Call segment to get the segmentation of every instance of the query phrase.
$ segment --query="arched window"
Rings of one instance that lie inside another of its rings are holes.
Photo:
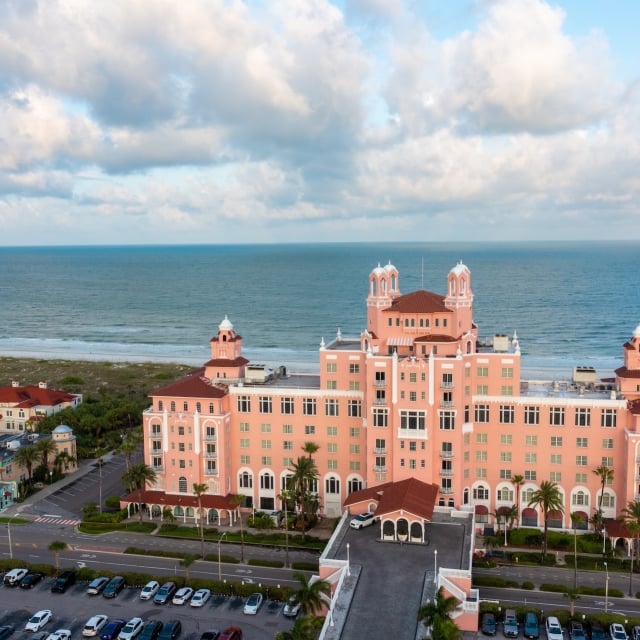
[[[610,493],[605,491],[605,492],[602,498],[602,507],[605,508],[611,508],[611,509],[615,508],[615,497],[614,495]]]
[[[242,488],[252,488],[253,485],[251,472],[245,471],[240,474],[239,479],[239,486]]]
[[[528,505],[532,498],[535,492],[536,491],[532,488],[528,488],[528,489],[522,491],[522,504],[526,506],[528,506]]]
[[[355,479],[350,479],[348,482],[348,494],[350,494],[354,492],[359,491],[362,489],[362,481],[359,479],[353,478]]]
[[[580,490],[573,494],[572,501],[572,505],[585,506],[589,506],[589,496],[585,491]]]
[[[325,485],[326,489],[325,489],[327,494],[340,494],[340,480],[335,477],[330,477],[326,479]]]
[[[489,500],[489,488],[483,485],[479,485],[478,487],[474,488],[473,492],[473,496],[475,500]]]
[[[260,488],[266,490],[274,490],[274,477],[271,473],[267,472],[260,473]]]
[[[178,485],[178,489],[180,493],[187,493],[187,478],[183,476],[179,478]]]
[[[467,488],[465,488],[463,492],[463,504],[469,504],[469,489]]]
[[[288,490],[289,480],[294,475],[292,474],[286,474],[281,477],[281,490],[283,491]]]

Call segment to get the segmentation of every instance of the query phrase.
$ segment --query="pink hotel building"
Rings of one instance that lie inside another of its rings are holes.
[[[602,502],[604,518],[614,518],[629,501],[640,498],[640,325],[623,348],[623,363],[610,381],[599,381],[589,369],[575,368],[573,381],[550,383],[521,380],[521,355],[517,338],[496,335],[491,345],[481,343],[474,319],[471,271],[460,262],[447,275],[445,296],[421,290],[401,295],[398,269],[391,265],[374,268],[369,277],[366,326],[358,338],[337,337],[319,348],[319,374],[298,374],[251,364],[242,354],[242,339],[226,316],[210,343],[211,359],[191,375],[152,393],[152,405],[144,414],[145,462],[158,472],[158,482],[144,498],[154,517],[170,507],[177,517],[195,518],[194,482],[209,486],[203,502],[209,522],[223,523],[238,516],[230,494],[245,495],[244,507],[268,510],[281,508],[278,496],[306,442],[320,446],[314,456],[319,472],[317,489],[323,515],[340,517],[346,498],[355,491],[412,478],[436,487],[435,505],[475,512],[476,531],[494,524],[494,514],[518,504],[522,525],[542,526],[541,514],[527,505],[531,495],[545,479],[558,483],[564,498],[564,513],[554,514],[551,526],[571,528],[570,513],[581,512],[586,520],[598,507],[602,481],[593,471],[602,464],[615,469],[613,481],[606,486]],[[519,488],[510,480],[517,474],[524,478]]]

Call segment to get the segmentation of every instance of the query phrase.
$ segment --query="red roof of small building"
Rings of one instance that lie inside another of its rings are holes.
[[[170,397],[220,398],[226,395],[227,390],[211,383],[208,379],[204,377],[204,368],[201,368],[191,374],[175,382],[151,392],[149,395],[153,397],[161,396]]]
[[[629,400],[627,404],[629,411],[634,415],[640,415],[640,399],[636,399],[634,400]]]
[[[249,360],[243,357],[238,357],[232,360],[220,358],[212,359],[205,363],[205,366],[230,367],[238,367],[243,366],[249,363]]]
[[[415,338],[414,343],[420,342],[456,342],[457,339],[455,337],[441,334],[433,334],[431,335],[426,335]]]
[[[49,389],[34,385],[28,385],[22,387],[6,386],[0,388],[0,402],[14,405],[17,408],[25,408],[39,406],[56,406],[65,403],[72,403],[76,396],[62,390]]]
[[[171,506],[193,507],[198,508],[198,500],[195,495],[187,494],[167,494],[166,492],[157,490],[144,490],[140,493],[135,491],[125,496],[121,499],[122,502],[152,504]],[[234,510],[237,506],[234,494],[227,494],[226,496],[216,495],[210,495],[205,493],[201,497],[201,503],[203,508],[229,509]]]
[[[451,310],[445,306],[443,296],[423,290],[418,290],[399,297],[393,300],[392,305],[382,312],[399,313],[423,313],[446,312],[450,314]]]
[[[625,367],[621,367],[617,369],[616,368],[615,372],[618,377],[627,378],[640,378],[640,370],[630,370]]]

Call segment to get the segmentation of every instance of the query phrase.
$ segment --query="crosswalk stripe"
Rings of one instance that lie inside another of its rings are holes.
[[[65,519],[49,517],[43,517],[41,516],[34,519],[34,522],[43,523],[51,523],[65,525],[78,525],[81,521],[77,519]]]

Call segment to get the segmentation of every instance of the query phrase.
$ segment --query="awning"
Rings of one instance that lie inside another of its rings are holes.
[[[550,520],[559,521],[557,520],[562,520],[563,516],[562,512],[558,510],[553,510],[548,512],[548,519]]]
[[[475,514],[478,515],[488,515],[489,511],[487,506],[479,504],[475,505]]]
[[[576,511],[572,513],[574,513],[581,518],[583,522],[588,522],[589,517],[587,513],[583,511]]]
[[[412,346],[415,340],[411,337],[401,336],[395,336],[397,337],[392,337],[387,340],[387,346]]]
[[[510,515],[511,511],[511,507],[503,506],[502,506],[497,509],[497,514],[501,516],[506,516]]]
[[[537,518],[537,513],[535,509],[527,507],[528,508],[523,509],[522,513],[522,517],[525,518]]]

